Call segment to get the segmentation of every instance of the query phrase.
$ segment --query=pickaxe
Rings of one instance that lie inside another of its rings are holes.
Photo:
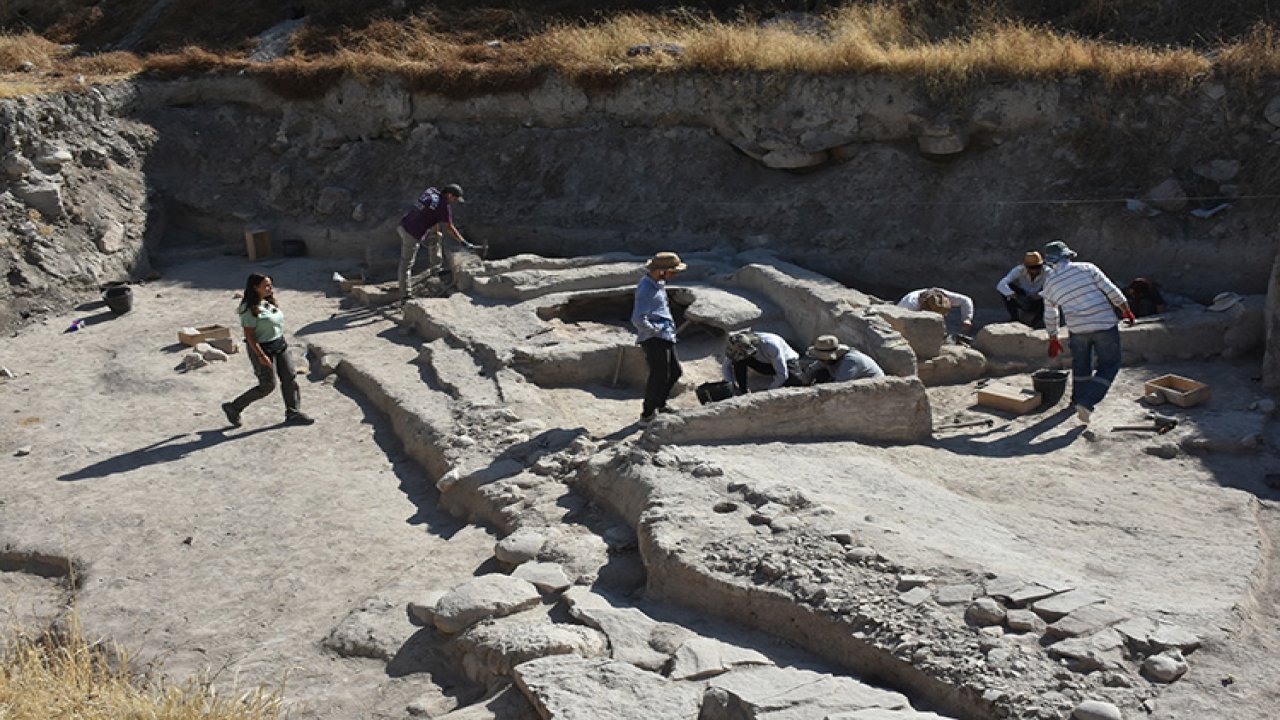
[[[1152,421],[1151,425],[1139,425],[1117,426],[1112,428],[1112,432],[1119,431],[1145,431],[1154,432],[1158,434],[1166,434],[1177,426],[1178,422],[1175,418],[1154,414],[1149,416]]]
[[[949,424],[936,427],[934,431],[948,430],[982,426],[991,426],[995,424],[993,419],[987,418],[987,419],[968,421]]]

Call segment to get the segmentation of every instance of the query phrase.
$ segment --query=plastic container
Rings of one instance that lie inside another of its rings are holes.
[[[1042,395],[1042,401],[1041,408],[1048,408],[1058,403],[1064,394],[1068,377],[1068,372],[1061,370],[1042,369],[1031,374],[1034,389]]]
[[[107,288],[103,293],[103,299],[110,310],[117,315],[122,315],[132,310],[133,298],[132,288],[126,285],[119,285]]]

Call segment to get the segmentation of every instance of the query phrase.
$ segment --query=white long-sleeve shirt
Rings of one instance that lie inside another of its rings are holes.
[[[949,300],[954,308],[959,307],[962,321],[966,323],[971,322],[974,314],[974,303],[968,296],[944,289],[938,288]],[[925,288],[909,292],[896,304],[900,307],[918,311],[922,309],[919,297],[930,288]]]
[[[1048,274],[1042,271],[1033,279],[1024,264],[1019,264],[1010,270],[996,286],[997,291],[1006,298],[1012,297],[1016,294],[1013,288],[1015,285],[1025,290],[1028,296],[1034,298],[1041,295]]]
[[[799,355],[783,338],[775,334],[766,332],[755,333],[759,340],[758,348],[749,356],[771,365],[775,373],[769,389],[775,389],[783,386],[787,380],[789,375],[788,363],[798,362]],[[731,384],[735,383],[733,364],[731,360],[726,359],[722,364],[722,369],[725,380]]]
[[[1065,312],[1071,333],[1087,333],[1108,330],[1119,323],[1114,308],[1123,306],[1127,301],[1123,293],[1101,270],[1091,263],[1062,260],[1057,263],[1045,284],[1042,295],[1045,301],[1044,323],[1050,336],[1057,334],[1060,324],[1060,311]]]

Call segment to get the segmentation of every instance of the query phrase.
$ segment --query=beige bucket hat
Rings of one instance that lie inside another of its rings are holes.
[[[827,361],[838,359],[849,351],[850,347],[840,343],[836,335],[823,335],[818,337],[806,351],[806,355],[812,358]]]
[[[683,263],[677,253],[673,252],[658,252],[650,259],[645,264],[645,268],[649,270],[669,270],[678,272],[686,270],[687,264]]]

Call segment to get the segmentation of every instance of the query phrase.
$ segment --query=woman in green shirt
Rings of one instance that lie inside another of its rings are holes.
[[[271,394],[275,387],[278,375],[286,411],[285,424],[310,425],[315,421],[300,411],[300,394],[295,375],[295,369],[284,335],[284,317],[274,297],[272,277],[252,272],[247,280],[242,302],[238,308],[241,326],[244,332],[248,355],[259,383],[230,402],[221,404],[229,422],[236,427],[241,426],[241,414],[248,405]]]

